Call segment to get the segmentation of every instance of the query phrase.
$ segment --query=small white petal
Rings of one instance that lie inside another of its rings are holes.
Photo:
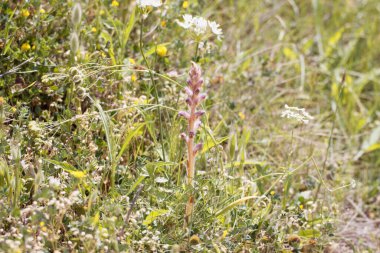
[[[162,5],[161,0],[138,0],[136,1],[137,5],[141,8],[144,8],[148,6],[157,7],[161,6]]]
[[[164,183],[168,182],[168,179],[167,179],[163,177],[157,177],[155,180],[156,183]]]

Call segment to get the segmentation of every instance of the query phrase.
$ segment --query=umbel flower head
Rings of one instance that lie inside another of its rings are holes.
[[[213,35],[217,36],[217,40],[221,40],[223,36],[222,28],[221,30],[219,23],[218,25],[215,21],[206,20],[205,18],[197,16],[193,17],[192,15],[186,14],[184,15],[183,16],[183,22],[179,21],[177,21],[178,24],[185,29],[186,29],[192,32],[194,36],[198,39],[204,39],[208,37]]]
[[[287,118],[294,119],[305,124],[309,123],[309,120],[312,120],[313,118],[304,108],[292,107],[291,107],[286,104],[285,105],[285,110],[281,113],[281,117],[285,117]]]
[[[152,7],[158,7],[162,5],[162,4],[161,0],[138,0],[136,1],[137,5],[141,8]]]

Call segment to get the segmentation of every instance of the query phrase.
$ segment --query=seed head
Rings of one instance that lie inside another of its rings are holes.
[[[74,25],[76,25],[80,24],[81,20],[82,13],[82,9],[80,3],[76,3],[73,8],[72,13],[72,15],[71,20]]]

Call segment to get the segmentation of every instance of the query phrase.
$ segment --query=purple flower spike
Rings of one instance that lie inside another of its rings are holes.
[[[181,134],[181,137],[186,140],[187,148],[187,159],[186,163],[187,167],[187,184],[193,186],[193,181],[195,173],[195,162],[197,153],[203,148],[201,143],[195,145],[194,141],[196,137],[197,130],[201,124],[200,117],[206,113],[202,110],[197,110],[199,103],[206,98],[206,93],[200,93],[202,86],[204,82],[202,78],[202,73],[200,68],[197,64],[193,62],[189,72],[189,78],[187,81],[187,87],[185,87],[185,91],[188,96],[185,102],[188,104],[189,110],[188,112],[182,111],[179,112],[179,115],[184,117],[188,120],[187,135],[185,133]],[[185,215],[185,222],[187,223],[193,211],[194,202],[194,198],[195,197],[191,196],[186,206]]]

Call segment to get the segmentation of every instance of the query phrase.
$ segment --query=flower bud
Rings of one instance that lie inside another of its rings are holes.
[[[178,115],[184,117],[184,118],[189,119],[190,118],[190,114],[188,112],[184,111],[179,111]]]
[[[185,92],[190,96],[194,95],[193,94],[193,93],[189,87],[185,87]]]
[[[204,100],[207,96],[207,94],[205,93],[201,93],[199,96],[199,101],[200,101]]]
[[[196,153],[197,155],[197,152],[203,148],[203,144],[202,143],[198,143],[194,148],[193,151],[195,156]]]

